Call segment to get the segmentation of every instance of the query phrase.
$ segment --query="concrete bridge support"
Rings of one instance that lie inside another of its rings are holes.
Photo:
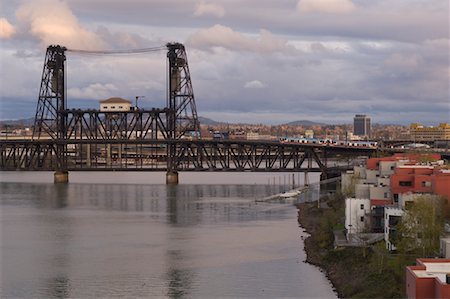
[[[176,171],[168,171],[166,174],[166,184],[171,185],[177,185],[179,181],[178,176],[178,172]]]
[[[55,184],[64,183],[68,183],[69,181],[69,175],[68,171],[55,171],[54,176],[54,182]]]

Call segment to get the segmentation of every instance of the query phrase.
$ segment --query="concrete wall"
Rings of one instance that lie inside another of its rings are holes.
[[[397,164],[397,161],[380,161],[379,164],[379,172],[381,176],[392,175]]]
[[[385,222],[384,233],[386,245],[386,248],[391,251],[396,249],[395,245],[389,241],[390,234],[390,229],[395,227],[390,227],[390,218],[393,217],[402,217],[404,213],[404,211],[399,208],[395,207],[385,207],[385,219],[384,224]]]
[[[446,258],[446,259],[450,258],[450,236],[448,236],[440,239],[440,251],[441,257]]]
[[[370,212],[370,199],[354,198],[347,198],[345,202],[346,203],[345,208],[345,228],[347,229],[347,233],[351,234],[363,232],[367,229],[370,221],[369,216],[367,216]]]
[[[366,181],[367,183],[376,184],[379,176],[379,171],[377,170],[368,170],[370,169],[366,170]]]
[[[364,166],[354,166],[354,172],[355,176],[361,179],[366,179],[366,167]]]
[[[358,198],[369,199],[370,197],[370,190],[369,192],[370,185],[366,184],[356,184],[355,187],[355,197]]]
[[[129,103],[125,103],[125,102],[123,103],[101,103],[100,106],[100,110],[101,112],[105,112],[118,111],[116,112],[125,111],[130,111],[131,104]]]
[[[382,185],[386,186],[390,186],[390,177],[378,177],[377,181],[377,185],[382,186]]]
[[[382,199],[390,199],[390,190],[389,186],[378,186],[370,185],[369,190],[369,197],[371,200]]]

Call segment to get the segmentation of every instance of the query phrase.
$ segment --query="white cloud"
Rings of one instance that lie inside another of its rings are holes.
[[[8,20],[5,18],[0,18],[0,39],[6,39],[11,37],[15,32],[16,31],[12,24],[10,24]]]
[[[258,89],[266,87],[265,86],[261,81],[257,80],[253,80],[253,81],[246,82],[244,86],[244,88],[254,89]]]
[[[69,47],[88,49],[97,49],[101,48],[105,45],[100,38],[94,33],[82,27],[75,15],[72,12],[66,2],[55,0],[39,0],[22,4],[16,12],[16,16],[18,20],[25,28],[25,30],[33,36],[39,38],[43,46],[45,47],[51,44],[60,44]]]
[[[86,87],[80,88],[68,88],[68,96],[72,98],[81,99],[89,99],[100,100],[114,96],[116,96],[118,88],[113,84],[109,83],[105,84],[98,83],[94,83]]]
[[[301,12],[305,13],[309,12],[320,13],[339,14],[343,14],[351,12],[356,8],[354,4],[349,0],[300,0],[297,5],[297,9]]]
[[[206,16],[208,15],[217,17],[222,18],[225,14],[225,10],[223,6],[217,4],[207,3],[206,3],[202,1],[196,4],[196,8],[194,13],[193,15],[198,17],[201,16]]]
[[[258,52],[265,53],[271,53],[289,49],[293,49],[291,46],[287,45],[287,41],[274,35],[270,32],[264,29],[260,30],[259,36],[255,38],[235,31],[228,27],[217,24],[212,27],[200,30],[189,37],[187,41],[188,44],[199,49],[204,49],[218,47],[222,47],[230,50]]]

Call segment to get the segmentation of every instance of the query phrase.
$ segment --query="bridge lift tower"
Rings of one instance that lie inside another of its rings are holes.
[[[177,140],[189,133],[199,135],[200,129],[192,85],[186,53],[184,45],[180,43],[169,43],[162,47],[148,48],[132,50],[112,51],[94,51],[69,49],[59,45],[52,45],[47,48],[43,70],[33,132],[33,139],[39,139],[45,136],[57,141],[55,150],[57,161],[57,168],[55,174],[55,182],[68,182],[67,159],[67,145],[64,141],[68,139],[68,133],[70,129],[69,111],[67,107],[66,82],[65,72],[66,52],[101,55],[118,54],[133,54],[167,50],[167,100],[166,107],[162,109],[152,108],[153,111],[161,111],[165,125],[158,126],[166,140]],[[175,160],[176,144],[172,142],[167,144],[167,183],[178,183],[178,178]],[[132,114],[135,112],[131,111],[126,113]]]

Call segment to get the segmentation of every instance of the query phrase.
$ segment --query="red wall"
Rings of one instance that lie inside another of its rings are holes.
[[[446,173],[438,172],[433,177],[432,186],[433,184],[433,193],[441,195],[447,197],[447,200],[450,201],[450,173]]]
[[[415,275],[412,270],[424,270],[427,268],[424,266],[408,266],[406,272],[406,284],[407,298],[411,299],[413,298],[417,299],[434,298],[435,294],[435,278],[420,278]]]
[[[435,279],[435,291],[434,298],[450,298],[450,288],[447,284],[443,284],[437,279]]]
[[[392,205],[392,200],[390,199],[374,199],[370,200],[371,207],[372,206],[381,206]]]
[[[433,191],[432,186],[426,187],[427,186],[422,186],[422,182],[431,182],[432,178],[431,176],[434,171],[432,168],[417,168],[409,167],[407,168],[397,167],[391,177],[391,194],[396,194],[412,192],[414,193],[425,192],[431,193]],[[411,182],[411,186],[400,186],[401,181]]]

